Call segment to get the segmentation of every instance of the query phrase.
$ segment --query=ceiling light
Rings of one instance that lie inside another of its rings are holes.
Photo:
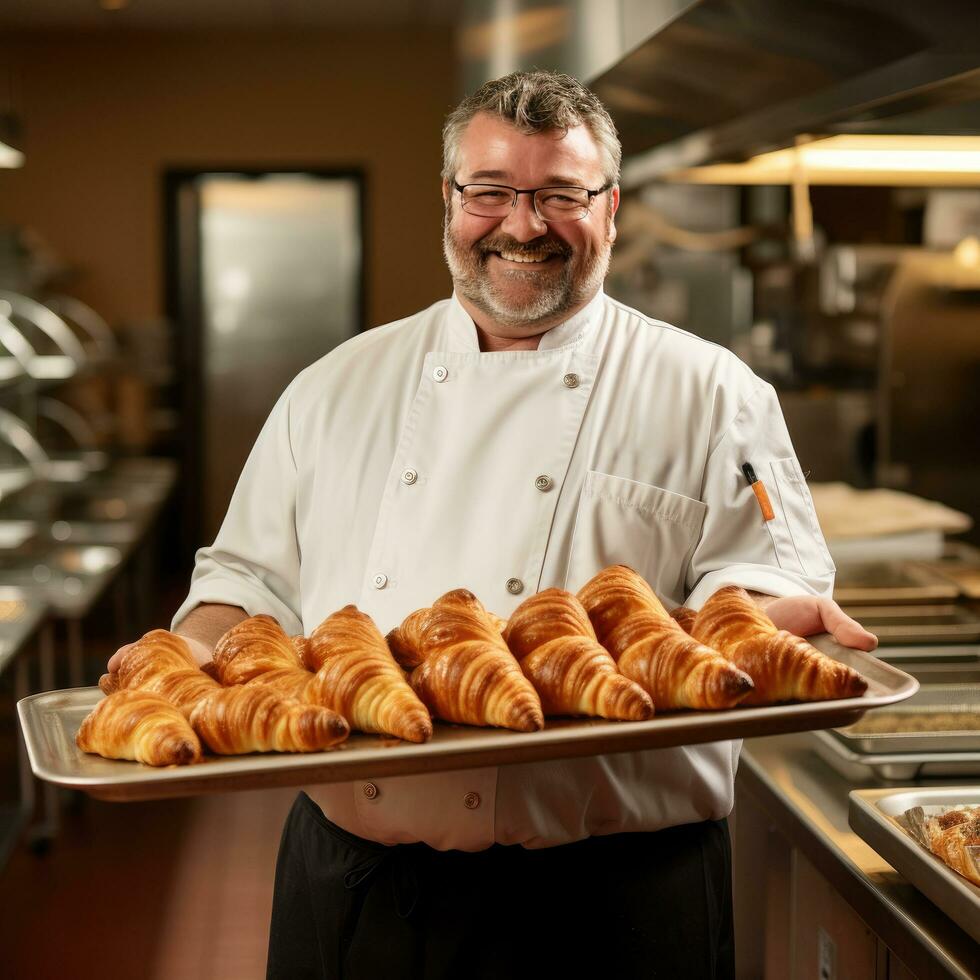
[[[0,142],[0,168],[17,168],[23,166],[25,159],[24,154],[3,142]]]
[[[723,163],[677,171],[666,175],[667,180],[680,182],[718,184],[790,184],[800,179],[809,184],[916,186],[980,186],[980,136],[870,135],[842,135],[804,142],[794,147],[762,154],[741,163]]]

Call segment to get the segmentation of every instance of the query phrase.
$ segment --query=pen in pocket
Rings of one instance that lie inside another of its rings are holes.
[[[747,462],[741,468],[758,501],[763,518],[767,522],[774,519],[774,512],[764,485],[757,477],[751,464]]]

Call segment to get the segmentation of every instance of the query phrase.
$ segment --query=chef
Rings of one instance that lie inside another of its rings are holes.
[[[330,613],[353,601],[386,632],[448,590],[464,586],[504,618],[527,596],[552,585],[575,591],[607,564],[625,563],[640,571],[666,604],[699,607],[717,589],[733,582],[753,591],[778,625],[804,635],[828,630],[845,644],[871,649],[876,641],[831,601],[834,569],[773,390],[725,349],[617,303],[601,290],[616,232],[621,151],[612,121],[597,97],[569,76],[536,71],[490,81],[451,113],[444,130],[444,252],[456,288],[449,300],[351,339],[299,375],[278,400],[248,460],[216,541],[199,552],[190,591],[173,622],[204,663],[224,630],[248,615],[271,613],[289,633],[309,633]],[[381,776],[308,788],[292,808],[281,844],[270,942],[269,977],[726,977],[734,975],[728,824],[740,742],[723,741],[705,745],[394,778]],[[742,470],[748,462],[767,489],[775,516],[766,522]]]

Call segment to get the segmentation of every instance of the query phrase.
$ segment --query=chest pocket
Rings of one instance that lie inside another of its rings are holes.
[[[833,561],[826,547],[806,481],[797,459],[791,457],[771,461],[771,468],[776,492],[771,499],[777,518],[767,523],[780,567],[800,574],[815,576],[834,569]]]
[[[579,502],[564,588],[575,592],[602,568],[619,563],[631,566],[647,580],[658,596],[672,604],[680,604],[684,598],[684,578],[694,549],[699,539],[707,507],[700,501],[651,485],[591,470],[587,475]]]

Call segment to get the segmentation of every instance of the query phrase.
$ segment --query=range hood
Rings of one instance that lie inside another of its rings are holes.
[[[564,70],[584,79],[607,105],[618,127],[624,147],[624,186],[641,183],[681,168],[737,160],[792,145],[798,134],[921,132],[980,133],[980,47],[976,0],[614,0],[540,3],[533,0],[475,0],[471,3],[462,54],[467,87],[507,70],[543,66]],[[473,38],[486,38],[483,55]]]

